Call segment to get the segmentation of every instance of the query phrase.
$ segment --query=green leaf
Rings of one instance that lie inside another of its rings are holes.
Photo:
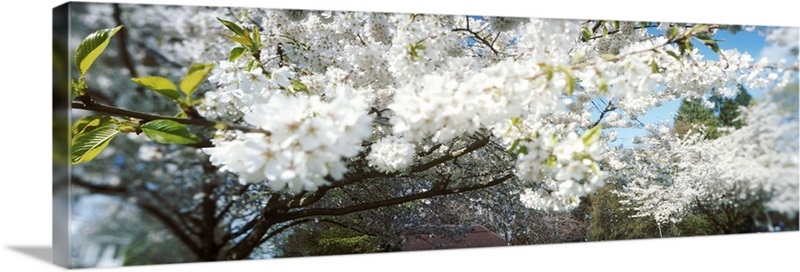
[[[699,24],[701,25],[697,25],[692,28],[692,33],[694,33],[707,32],[710,28],[710,26],[709,25]]]
[[[584,41],[584,42],[588,41],[592,38],[592,34],[593,34],[591,30],[587,27],[586,26],[583,30],[582,35],[582,41]]]
[[[104,50],[107,46],[112,36],[120,30],[123,26],[119,26],[115,28],[99,30],[87,36],[79,45],[75,54],[75,59],[77,67],[81,75],[85,75],[88,70],[96,59]]]
[[[291,82],[292,89],[296,92],[302,92],[307,93],[309,92],[307,86],[299,80],[295,79],[292,79]]]
[[[154,120],[144,124],[141,128],[147,137],[158,143],[171,144],[171,143],[178,144],[191,144],[200,142],[200,138],[189,131],[186,125],[181,124],[171,120]]]
[[[527,146],[526,146],[522,145],[524,146],[519,146],[518,151],[517,149],[517,154],[527,155],[528,154],[528,150]]]
[[[419,57],[418,52],[417,54],[416,49],[414,45],[410,44],[408,44],[409,56],[410,54],[411,59],[418,59]]]
[[[234,47],[230,52],[228,61],[233,62],[241,57],[245,51],[245,48],[241,47]]]
[[[510,155],[514,154],[521,140],[520,139],[516,139],[512,144],[507,151],[507,154]]]
[[[615,29],[620,29],[620,21],[613,21],[613,25]]]
[[[258,49],[261,45],[261,37],[259,29],[257,26],[253,26],[253,32],[252,37],[253,35],[252,41],[253,39],[255,49]]]
[[[679,61],[681,60],[679,56],[678,57],[677,53],[671,50],[667,51],[666,52],[666,53],[674,58]]]
[[[608,30],[607,26],[604,25],[603,27],[603,31],[602,33],[604,38],[608,36],[609,32],[608,34]]]
[[[548,81],[552,80],[553,74],[554,76],[554,71],[553,66],[545,64],[546,63],[540,63],[537,65],[541,68],[541,72],[539,73],[544,73]]]
[[[180,83],[180,87],[183,92],[189,97],[195,90],[207,77],[210,72],[214,66],[213,64],[207,64],[200,63],[196,64],[193,64],[189,69],[185,77]]]
[[[718,54],[720,53],[720,49],[717,44],[715,40],[711,37],[705,34],[699,34],[694,37],[701,41],[704,45],[708,46],[711,50]]]
[[[131,79],[133,82],[174,100],[180,100],[181,95],[178,91],[176,86],[168,79],[163,77],[155,76],[146,76],[148,77],[133,78]]]
[[[582,136],[582,140],[585,146],[587,146],[587,147],[598,140],[600,136],[601,132],[601,125],[597,125],[588,131]]]
[[[249,38],[247,38],[239,36],[233,36],[223,35],[226,37],[246,47],[248,47],[252,46],[252,43]]]
[[[101,153],[108,144],[108,143],[120,132],[111,126],[102,126],[77,136],[73,138],[70,151],[71,163],[76,164],[86,162],[91,160]]]
[[[660,68],[654,60],[651,60],[649,64],[651,67],[651,72],[655,74],[659,73],[660,72]]]
[[[546,160],[545,162],[548,167],[555,167],[557,164],[557,159],[554,155],[550,155]]]
[[[693,46],[690,39],[684,39],[682,42],[678,43],[680,54],[681,52],[681,55],[685,54],[686,52],[690,52],[693,50]]]
[[[594,174],[599,175],[601,173],[600,169],[598,165],[595,161],[592,161],[590,167]]]
[[[246,67],[246,71],[252,71],[256,66],[255,60],[254,59],[250,59],[252,60],[249,60]]]
[[[674,40],[679,34],[679,30],[677,26],[673,24],[674,25],[671,25],[667,32],[668,36],[667,36],[670,41]]]
[[[225,20],[218,17],[217,19],[226,27],[231,30],[236,34],[240,36],[244,36],[244,30],[235,23],[230,21]]]
[[[567,95],[572,95],[574,91],[576,83],[576,81],[574,77],[570,68],[564,67],[563,66],[558,69],[564,74],[566,82],[566,89]]]
[[[721,54],[719,46],[715,43],[717,42],[712,42],[708,43],[705,43],[706,47],[707,46],[713,51],[718,54]]]
[[[114,119],[108,116],[93,115],[95,116],[87,116],[82,118],[78,120],[73,124],[71,132],[73,137],[76,137],[82,134],[84,134],[96,129],[99,128],[111,125],[117,123]]]

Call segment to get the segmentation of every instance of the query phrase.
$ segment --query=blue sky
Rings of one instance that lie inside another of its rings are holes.
[[[722,30],[713,37],[718,40],[719,47],[724,50],[729,49],[736,49],[740,52],[747,52],[757,61],[765,54],[769,54],[768,50],[769,44],[765,41],[765,37],[761,33],[766,29],[763,27],[759,27],[754,31],[750,32],[746,31],[740,31],[735,34]],[[665,122],[671,124],[675,114],[680,104],[680,100],[668,102],[659,107],[652,109],[644,115],[638,117],[639,120],[646,124],[655,124]],[[615,145],[621,144],[626,146],[631,144],[634,137],[645,135],[644,129],[638,128],[620,128],[615,129],[618,133],[618,140],[612,143]],[[694,46],[699,49],[701,55],[710,60],[718,60],[719,56],[705,45],[695,41]],[[757,100],[761,98],[763,94],[763,90],[747,90]],[[661,34],[661,31],[651,29],[652,34]]]

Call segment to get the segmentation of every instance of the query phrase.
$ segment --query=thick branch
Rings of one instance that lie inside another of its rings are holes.
[[[450,189],[442,188],[434,189],[423,192],[385,200],[371,202],[342,208],[324,208],[310,209],[293,212],[285,212],[281,214],[274,214],[270,204],[259,217],[248,223],[253,225],[252,230],[247,236],[234,246],[220,259],[237,259],[246,257],[254,248],[261,244],[269,238],[264,236],[272,225],[282,222],[285,222],[317,216],[332,216],[341,215],[384,207],[396,205],[420,199],[471,191],[489,187],[499,184],[513,177],[513,174],[510,173],[484,184],[479,184],[457,188]]]
[[[203,191],[203,196],[201,206],[201,213],[202,219],[200,240],[206,256],[216,259],[219,247],[219,245],[215,239],[215,235],[216,227],[219,222],[215,216],[217,208],[216,200],[212,198],[213,192],[217,186],[213,182],[203,183],[202,193]]]
[[[335,216],[390,206],[401,204],[412,201],[437,196],[459,193],[476,190],[493,186],[501,183],[513,177],[513,173],[509,173],[487,183],[449,189],[445,188],[432,189],[427,191],[389,199],[365,203],[357,205],[340,208],[321,208],[311,209],[288,213],[280,217],[280,221],[286,221],[315,216]]]

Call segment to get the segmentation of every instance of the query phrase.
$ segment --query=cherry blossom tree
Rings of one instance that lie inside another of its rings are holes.
[[[695,210],[705,215],[723,233],[736,232],[736,225],[763,205],[766,210],[796,216],[798,209],[796,193],[798,189],[797,140],[796,133],[799,128],[796,119],[787,119],[777,112],[778,107],[773,103],[765,102],[743,110],[747,125],[715,140],[704,140],[703,134],[689,134],[683,138],[662,126],[651,128],[652,134],[642,139],[647,148],[627,150],[620,156],[631,156],[625,161],[634,162],[619,169],[620,178],[627,185],[619,193],[627,198],[624,202],[634,206],[638,216],[652,216],[658,223],[677,222],[685,215]]]
[[[786,85],[797,79],[797,63],[771,63],[731,49],[723,49],[714,36],[725,25],[493,17],[204,7],[75,4],[84,32],[73,38],[76,75],[72,85],[74,114],[84,116],[72,122],[72,182],[87,192],[116,195],[152,215],[202,261],[256,258],[271,240],[296,226],[408,205],[502,185],[515,187],[513,197],[526,208],[556,212],[568,211],[580,205],[580,199],[622,175],[629,179],[626,195],[642,216],[654,216],[657,221],[678,220],[688,205],[726,205],[725,193],[757,198],[775,210],[796,212],[797,181],[787,174],[796,172],[797,154],[774,143],[793,124],[782,122],[768,102],[747,111],[748,125],[715,141],[675,137],[662,127],[648,127],[654,134],[646,139],[647,149],[609,148],[618,128],[640,126],[636,117],[665,102],[684,97],[703,99],[708,95],[732,96],[740,85],[752,88]],[[705,58],[695,46],[708,47],[720,56],[718,61]],[[732,144],[754,157],[742,157],[719,147]]]

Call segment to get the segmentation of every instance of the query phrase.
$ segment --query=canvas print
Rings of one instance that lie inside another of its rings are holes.
[[[54,121],[54,131],[65,131],[54,139],[54,156],[66,162],[54,165],[54,260],[63,266],[81,268],[489,247],[797,231],[799,166],[798,113],[798,27],[729,25],[706,22],[640,22],[583,18],[545,19],[465,14],[389,13],[354,11],[300,10],[212,6],[178,6],[99,3],[68,3],[54,9],[54,108],[70,115]]]

